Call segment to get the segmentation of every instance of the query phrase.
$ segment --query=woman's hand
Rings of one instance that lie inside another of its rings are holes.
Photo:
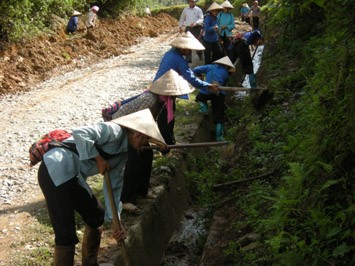
[[[114,229],[113,232],[113,238],[119,243],[124,240],[127,236],[127,234],[125,230],[124,229],[120,230],[118,229]]]
[[[218,94],[219,92],[218,86],[219,88],[218,84],[210,84],[208,87],[208,88],[210,91]]]
[[[101,175],[102,173],[102,176],[105,172],[110,170],[110,166],[108,162],[105,160],[99,155],[95,157],[96,163],[96,165]]]

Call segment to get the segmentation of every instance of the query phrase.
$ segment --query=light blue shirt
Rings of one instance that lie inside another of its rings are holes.
[[[232,31],[235,27],[235,22],[233,14],[225,12],[220,12],[217,17],[218,21],[219,30],[219,34],[222,36],[230,36],[232,35]],[[222,30],[222,26],[227,26],[226,28]]]
[[[76,144],[79,156],[65,148],[53,148],[44,154],[43,159],[47,167],[50,176],[54,184],[58,186],[77,176],[81,185],[91,194],[91,190],[86,181],[89,176],[99,174],[95,158],[99,153],[96,147],[101,148],[105,153],[118,155],[107,160],[110,165],[110,172],[109,172],[117,208],[120,209],[120,199],[123,183],[123,174],[124,168],[127,158],[127,150],[128,142],[126,130],[122,129],[118,124],[111,122],[100,122],[92,125],[75,129],[72,131],[73,137],[66,140],[63,142],[71,142]],[[107,192],[106,184],[104,182],[103,189],[104,187],[105,209],[106,207],[105,219],[108,221],[112,219],[112,213]]]
[[[246,7],[241,7],[241,11],[240,9],[241,14],[244,14],[245,15],[249,12],[250,8]]]

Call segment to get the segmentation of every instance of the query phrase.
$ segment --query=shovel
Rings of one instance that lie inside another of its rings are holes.
[[[110,205],[112,210],[113,218],[113,225],[115,229],[119,230],[123,230],[123,227],[119,216],[118,215],[117,208],[115,203],[114,198],[111,181],[110,178],[108,171],[106,171],[104,175],[104,178],[106,183]],[[127,248],[123,239],[120,244],[122,256],[122,259],[125,266],[131,266],[130,261],[128,255]]]
[[[219,86],[218,89],[224,91],[230,91],[234,92],[239,91],[247,91],[245,92],[260,91],[264,89],[260,88],[253,88],[237,87],[233,87]]]

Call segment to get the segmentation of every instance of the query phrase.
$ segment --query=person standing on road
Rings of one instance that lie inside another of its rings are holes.
[[[79,12],[74,10],[73,13],[70,18],[67,25],[66,30],[67,34],[74,34],[77,29],[79,20],[77,17],[83,15]]]
[[[148,142],[153,142],[164,147],[165,143],[157,127],[150,111],[146,109],[117,119],[110,122],[101,122],[88,126],[77,128],[72,131],[72,137],[64,141],[67,145],[76,145],[77,154],[68,148],[56,147],[51,149],[44,154],[43,159],[38,171],[38,182],[46,201],[49,215],[55,236],[54,266],[73,265],[75,250],[75,246],[79,241],[76,233],[75,212],[79,213],[85,223],[85,228],[82,246],[82,265],[97,265],[97,257],[101,240],[102,226],[104,222],[105,210],[93,193],[86,180],[90,176],[109,171],[112,184],[115,184],[114,195],[115,201],[118,207],[123,183],[123,171],[127,156],[128,143],[137,149]],[[118,242],[124,239],[125,233],[116,229],[113,234]],[[106,207],[110,212],[112,219],[112,212],[109,205],[106,184],[104,184],[104,192]]]
[[[241,18],[242,22],[245,22],[249,24],[250,26],[250,16],[249,18],[248,13],[250,9],[249,5],[247,3],[243,3],[241,8],[240,11]]]
[[[87,29],[92,29],[96,27],[97,15],[98,10],[99,12],[99,7],[97,6],[93,6],[89,11],[87,15],[85,24],[86,24]]]
[[[208,113],[208,108],[207,101],[211,100],[212,112],[212,119],[215,126],[215,137],[216,141],[223,141],[224,139],[223,133],[224,129],[225,119],[225,100],[226,92],[221,91],[217,94],[204,89],[201,89],[197,95],[196,100],[199,104],[200,108],[200,112],[205,115],[209,114]],[[235,67],[230,60],[228,56],[226,56],[212,63],[212,64],[195,67],[192,71],[198,76],[205,75],[205,80],[210,83],[216,83],[222,86],[225,86],[227,82],[229,77],[229,73],[235,71]]]
[[[204,19],[202,9],[197,6],[196,5],[197,0],[188,0],[189,6],[184,8],[181,14],[179,21],[179,29],[181,34],[183,31],[187,32],[187,31],[191,32],[193,36],[199,40],[200,40],[200,37],[202,29],[203,19]],[[199,58],[199,60],[203,60],[203,55],[201,50],[196,50],[197,54]],[[191,53],[185,57],[187,62],[190,63],[192,62],[192,53]],[[185,26],[185,31],[184,29]]]
[[[204,29],[203,44],[205,48],[204,54],[205,60],[205,64],[209,64],[213,61],[217,60],[224,56],[223,52],[223,48],[219,45],[219,30],[217,16],[220,11],[224,8],[215,2],[214,1],[207,10],[207,14],[204,20]]]
[[[232,36],[232,31],[235,27],[235,21],[234,16],[231,12],[231,11],[234,7],[228,0],[223,2],[221,6],[225,9],[217,15],[217,21],[218,19],[219,36],[222,40],[225,54],[230,43],[230,39],[229,41],[230,36]]]
[[[151,16],[151,12],[149,6],[150,5],[146,5],[145,9],[145,13],[147,16]]]
[[[258,1],[254,1],[253,4],[250,9],[248,13],[248,17],[249,15],[252,19],[253,28],[254,30],[259,28],[260,13],[261,13],[260,7],[258,3]]]

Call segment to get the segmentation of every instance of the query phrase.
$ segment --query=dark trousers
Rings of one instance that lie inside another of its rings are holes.
[[[205,59],[205,64],[211,64],[212,62],[217,60],[223,57],[224,56],[223,51],[219,45],[219,43],[217,42],[209,42],[204,40],[203,43],[203,44],[205,47],[204,53]]]
[[[227,54],[228,47],[230,43],[230,41],[228,37],[226,36],[220,36],[223,43],[223,53],[225,57]]]
[[[124,182],[122,191],[121,196],[121,201],[124,203],[131,203],[135,204],[138,195],[143,196],[147,195],[150,182],[153,158],[153,150],[148,150],[139,152],[135,149],[129,146],[128,149],[128,156],[124,172]],[[160,131],[164,139],[167,144],[175,144],[174,131],[174,119],[169,124],[167,121],[167,111],[164,106],[158,116],[157,123]],[[175,100],[172,107],[174,112],[176,108]]]
[[[175,119],[174,119],[168,123],[167,116],[168,118],[167,109],[165,108],[163,108],[160,113],[157,119],[157,122],[159,130],[163,137],[166,143],[166,144],[170,145],[175,144],[176,140],[175,141],[174,131]],[[176,103],[174,98],[173,107],[173,111],[175,114],[176,107]]]
[[[259,17],[254,17],[252,18],[253,24],[253,29],[258,29],[259,25]]]
[[[136,199],[138,195],[143,196],[147,195],[148,191],[151,173],[152,168],[153,156],[153,150],[147,150],[139,152],[133,148],[129,144],[128,149],[128,156],[124,172],[124,182],[122,191],[121,196],[121,201],[124,203],[136,203]]]
[[[94,195],[90,195],[90,193],[78,183],[78,179],[76,176],[63,184],[56,187],[50,177],[46,166],[44,162],[42,162],[38,171],[38,181],[46,201],[49,215],[55,235],[55,244],[58,246],[71,246],[77,244],[79,241],[76,234],[75,217],[75,211],[79,213],[86,224],[93,228],[99,228],[104,222],[104,208]]]
[[[238,40],[232,45],[228,51],[228,55],[232,63],[235,64],[235,63],[238,57],[239,59],[244,73],[248,74],[252,74],[253,72],[253,64],[250,52],[249,47],[245,40]]]
[[[212,120],[215,124],[220,123],[224,123],[225,121],[225,95],[221,93],[217,95],[211,94],[206,94],[198,93],[196,97],[196,101],[198,102],[202,102],[207,104],[208,99],[209,100],[211,101],[212,113]]]

